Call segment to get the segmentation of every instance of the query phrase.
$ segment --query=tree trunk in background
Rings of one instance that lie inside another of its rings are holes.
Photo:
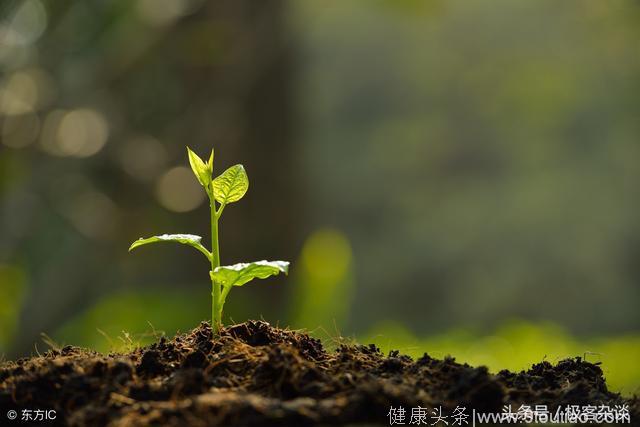
[[[237,50],[240,60],[241,75],[245,78],[235,95],[241,100],[239,117],[243,120],[237,128],[236,139],[221,139],[219,160],[226,166],[241,161],[247,169],[250,181],[250,190],[237,206],[230,206],[223,221],[221,239],[225,251],[222,255],[225,264],[263,259],[279,259],[296,261],[303,237],[304,208],[300,185],[303,175],[298,162],[300,147],[294,143],[293,81],[294,77],[293,44],[285,21],[286,3],[282,1],[253,2],[245,1],[237,17],[252,34]],[[277,278],[278,286],[255,286],[251,291],[258,301],[269,301],[269,304],[260,304],[260,312],[274,320],[284,320],[285,278]],[[237,73],[229,73],[228,78],[232,80]],[[211,8],[215,16],[217,6]]]

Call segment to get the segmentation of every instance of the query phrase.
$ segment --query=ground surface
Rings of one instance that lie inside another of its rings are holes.
[[[303,333],[273,328],[266,323],[253,321],[225,328],[219,338],[213,338],[210,326],[204,323],[189,333],[170,339],[162,338],[156,343],[128,354],[103,355],[75,347],[68,347],[36,357],[0,365],[0,425],[20,425],[19,421],[8,422],[4,415],[11,410],[52,408],[58,412],[57,421],[40,425],[104,426],[141,426],[152,425],[175,426],[274,426],[341,425],[351,424],[388,425],[390,407],[404,407],[408,412],[404,421],[408,426],[412,407],[434,408],[440,406],[450,415],[457,405],[484,411],[500,412],[504,404],[586,405],[630,405],[632,423],[640,417],[638,399],[626,400],[608,391],[599,366],[576,359],[562,361],[555,365],[544,362],[534,365],[528,372],[513,373],[505,371],[492,375],[483,367],[476,368],[456,363],[453,359],[437,360],[425,355],[416,361],[395,352],[383,356],[375,346],[340,346],[335,352],[327,352],[319,341]]]

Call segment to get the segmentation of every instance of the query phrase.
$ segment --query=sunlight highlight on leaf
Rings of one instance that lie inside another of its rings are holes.
[[[219,176],[213,180],[214,195],[216,200],[217,201],[222,204],[227,204],[240,200],[248,190],[249,180],[243,165],[239,164],[229,168]]]
[[[250,263],[239,263],[234,265],[217,267],[214,271],[210,273],[212,279],[226,287],[237,286],[241,286],[256,278],[263,279],[281,273],[288,274],[289,262],[281,261],[268,261],[264,260]]]
[[[195,248],[201,252],[210,260],[211,256],[210,252],[201,244],[202,237],[200,236],[188,234],[162,234],[164,235],[155,236],[148,238],[142,238],[132,243],[129,249],[131,251],[136,248],[148,244],[162,242],[174,242],[188,245]]]

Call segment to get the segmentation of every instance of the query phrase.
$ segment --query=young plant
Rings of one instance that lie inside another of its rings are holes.
[[[189,234],[165,234],[137,240],[130,246],[129,251],[147,244],[161,242],[175,242],[188,245],[198,250],[207,258],[211,266],[210,277],[212,285],[212,323],[213,331],[217,334],[221,328],[223,307],[229,293],[234,286],[241,286],[256,278],[262,279],[281,273],[288,274],[289,262],[281,261],[259,261],[248,263],[243,263],[227,266],[220,266],[220,260],[218,223],[226,206],[241,199],[247,191],[249,184],[248,178],[243,166],[239,164],[231,167],[214,179],[213,174],[213,167],[214,153],[212,149],[209,159],[205,162],[191,150],[187,147],[189,162],[198,182],[202,185],[208,196],[210,204],[211,234],[211,251],[201,244],[202,237]]]

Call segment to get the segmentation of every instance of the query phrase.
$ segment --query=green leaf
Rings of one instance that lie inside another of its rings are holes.
[[[248,177],[244,168],[240,163],[229,168],[219,176],[213,180],[213,185],[215,200],[224,205],[240,200],[248,190],[249,182]]]
[[[210,172],[210,175],[212,175],[213,169],[214,152],[213,148],[212,148],[210,156],[208,161],[207,164],[208,167]]]
[[[175,242],[191,246],[202,252],[210,261],[211,257],[211,253],[201,244],[202,237],[196,235],[186,234],[165,234],[163,235],[155,236],[148,238],[141,238],[132,243],[129,249],[131,251],[136,248],[143,245],[160,242]]]
[[[214,271],[210,273],[212,280],[221,284],[225,287],[237,286],[241,286],[255,278],[263,279],[281,273],[288,274],[289,262],[281,261],[268,261],[264,260],[250,263],[241,263],[233,265],[216,267]]]
[[[212,178],[213,150],[208,163],[206,163],[196,154],[188,147],[187,148],[188,156],[190,165],[192,170],[198,181],[205,189],[205,190],[209,191],[209,186],[212,180]]]

